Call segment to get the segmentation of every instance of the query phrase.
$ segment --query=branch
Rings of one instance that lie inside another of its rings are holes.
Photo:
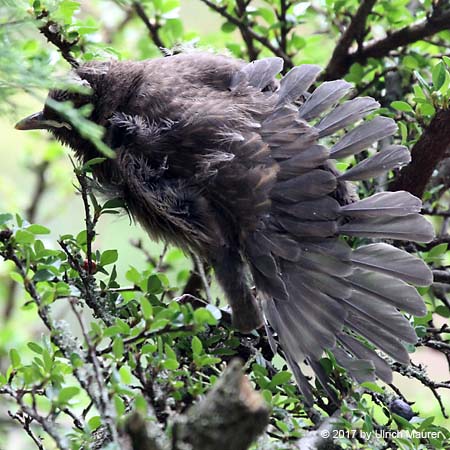
[[[213,10],[218,13],[228,21],[236,26],[241,29],[241,27],[245,27],[247,34],[255,40],[271,51],[274,55],[278,56],[284,60],[285,65],[285,69],[293,68],[293,62],[291,58],[280,48],[273,45],[268,38],[256,32],[250,27],[245,23],[231,14],[227,11],[226,7],[220,6],[209,0],[200,0],[205,4]]]
[[[442,400],[441,396],[438,391],[439,387],[440,388],[450,389],[450,383],[444,382],[435,382],[429,378],[420,366],[416,367],[413,363],[409,366],[403,366],[398,363],[393,363],[391,366],[393,370],[401,374],[410,378],[414,378],[421,382],[425,386],[430,389],[438,403],[442,414],[444,418],[449,418]]]
[[[411,154],[412,159],[411,163],[401,170],[399,175],[390,186],[390,190],[397,191],[404,190],[409,192],[422,199],[423,194],[435,168],[444,157],[450,146],[450,110],[439,110],[412,149]]]
[[[31,407],[24,401],[23,397],[24,396],[8,385],[3,386],[4,392],[14,399],[19,406],[22,414],[27,415],[21,419],[24,421],[19,420],[20,415],[16,414],[14,415],[10,414],[10,417],[19,421],[23,425],[25,430],[33,440],[39,449],[43,449],[44,447],[38,445],[39,441],[31,432],[29,425],[33,420],[41,425],[42,429],[53,439],[56,445],[59,450],[69,450],[70,446],[68,440],[57,426],[52,421],[48,420],[39,414],[35,408],[35,402]]]
[[[127,418],[125,425],[125,429],[131,441],[131,446],[133,450],[162,450],[167,447],[164,442],[165,440],[161,435],[161,431],[156,424],[148,423],[139,413],[135,412]]]
[[[15,420],[21,424],[24,430],[30,437],[33,441],[38,449],[39,450],[45,450],[42,444],[42,439],[40,436],[36,436],[32,430],[30,425],[34,421],[31,417],[20,412],[13,414],[8,410],[8,415],[14,420]]]
[[[269,421],[269,411],[261,395],[255,391],[242,371],[242,364],[236,360],[233,360],[213,388],[202,401],[192,407],[183,419],[176,423],[174,430],[174,450],[180,450],[190,444],[196,450],[209,450],[213,449],[230,450],[246,450],[257,437],[262,434]]]
[[[149,32],[151,38],[156,47],[160,50],[164,57],[165,55],[164,50],[165,46],[160,37],[159,32],[160,24],[156,22],[157,23],[152,23],[150,19],[146,13],[142,5],[138,1],[134,1],[132,5],[136,12],[147,28]]]
[[[329,417],[324,420],[319,427],[315,430],[310,431],[302,438],[297,442],[297,446],[299,450],[317,450],[323,448],[332,440],[333,432],[336,428],[342,413],[340,409],[338,409]]]
[[[59,24],[49,18],[48,20],[44,20],[44,23],[38,28],[41,33],[46,37],[49,42],[56,46],[59,50],[64,59],[74,68],[79,68],[79,63],[76,59],[72,54],[72,50],[75,45],[79,42],[79,37],[73,41],[68,41],[64,36],[62,32]],[[44,10],[35,17],[39,20],[47,19],[49,15],[48,11]]]
[[[47,187],[46,182],[46,175],[49,165],[49,161],[44,161],[32,168],[37,178],[36,184],[32,194],[32,198],[26,210],[25,215],[27,219],[30,223],[34,223],[37,214],[38,206],[39,206]],[[14,309],[16,295],[18,284],[12,280],[8,283],[6,303],[3,315],[5,323],[12,316]]]
[[[436,283],[441,283],[450,284],[450,272],[443,270],[433,270],[433,281]]]
[[[344,33],[343,33],[334,50],[331,58],[325,70],[325,78],[330,80],[330,74],[338,73],[345,64],[350,52],[350,48],[354,40],[357,39],[364,34],[367,18],[371,12],[377,0],[363,0]]]
[[[346,55],[339,52],[338,58],[332,57],[325,71],[323,78],[325,80],[331,80],[343,77],[354,63],[364,64],[368,58],[381,58],[387,56],[391,51],[403,46],[408,45],[433,35],[439,32],[450,28],[450,11],[443,12],[439,9],[437,9],[428,17],[421,21],[393,32],[389,34],[384,38],[370,42],[353,52],[347,52]]]
[[[254,45],[254,40],[252,36],[248,31],[252,26],[252,24],[243,23],[247,14],[247,10],[248,2],[241,0],[237,0],[235,10],[237,15],[241,22],[241,25],[238,27],[242,37],[246,45],[247,49],[248,56],[250,61],[256,60],[260,52]]]

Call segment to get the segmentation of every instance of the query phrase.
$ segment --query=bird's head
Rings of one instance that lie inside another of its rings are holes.
[[[74,70],[70,75],[71,89],[51,89],[42,110],[19,121],[14,127],[19,130],[31,130],[44,129],[50,131],[59,141],[75,150],[79,156],[92,156],[95,151],[93,145],[82,137],[71,119],[71,115],[67,113],[67,109],[57,106],[65,102],[70,102],[74,109],[79,109],[85,107],[89,108],[87,118],[100,125],[106,125],[104,98],[108,83],[108,75],[111,63],[102,62],[89,62]]]

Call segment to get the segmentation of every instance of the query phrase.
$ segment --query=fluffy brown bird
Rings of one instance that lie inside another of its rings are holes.
[[[397,131],[394,120],[379,116],[363,121],[380,106],[369,96],[342,101],[352,86],[341,80],[323,83],[310,94],[309,90],[321,69],[312,65],[297,66],[279,81],[275,78],[282,68],[282,59],[270,58],[250,63],[208,53],[188,53],[140,62],[92,62],[79,67],[74,74],[91,89],[90,95],[54,90],[48,95],[55,101],[71,100],[77,108],[90,102],[94,106],[90,119],[106,128],[104,139],[117,156],[93,167],[93,175],[110,197],[121,197],[131,213],[152,236],[195,253],[214,268],[215,274],[231,306],[234,324],[241,332],[260,327],[265,319],[276,333],[307,401],[312,401],[309,385],[297,365],[306,359],[327,390],[327,382],[319,361],[325,349],[331,349],[337,360],[359,382],[376,376],[390,383],[392,375],[389,365],[373,350],[374,345],[401,364],[410,362],[403,342],[416,343],[416,332],[399,310],[423,316],[427,309],[413,285],[428,286],[432,281],[431,271],[421,260],[393,246],[369,240],[382,238],[427,242],[433,238],[433,227],[420,215],[421,201],[407,192],[382,192],[359,201],[349,181],[368,179],[410,162],[408,149],[392,144],[343,173],[336,170],[333,160],[355,155]],[[47,104],[42,112],[18,122],[17,129],[47,128],[58,140],[70,146],[82,162],[101,155],[94,146],[80,136],[74,126]],[[343,236],[358,237],[363,245],[353,250]],[[256,299],[250,287],[256,285]],[[361,337],[373,344],[366,346]]]

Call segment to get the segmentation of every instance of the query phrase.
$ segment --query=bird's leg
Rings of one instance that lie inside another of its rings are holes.
[[[213,264],[216,277],[225,292],[227,298],[232,310],[232,318],[233,326],[242,332],[249,332],[262,326],[263,324],[263,318],[260,307],[247,281],[245,274],[244,264],[241,257],[237,251],[227,246],[222,246],[215,254],[213,258]]]

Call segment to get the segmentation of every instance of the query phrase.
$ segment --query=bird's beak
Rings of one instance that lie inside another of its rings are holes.
[[[14,127],[18,130],[34,130],[41,129],[60,128],[64,127],[70,130],[72,129],[71,125],[66,122],[60,122],[53,120],[49,120],[45,119],[42,110],[29,116],[19,121]]]
[[[48,124],[45,123],[45,121],[42,110],[29,116],[19,121],[14,127],[18,130],[27,130],[44,129],[48,128]]]

